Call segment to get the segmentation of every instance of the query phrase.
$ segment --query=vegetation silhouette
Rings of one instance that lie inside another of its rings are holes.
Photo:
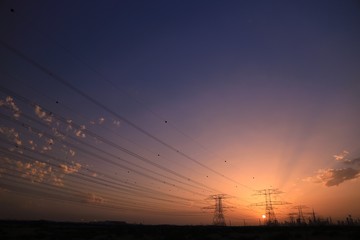
[[[195,226],[189,225],[185,226],[171,225],[155,225],[127,224],[124,222],[115,221],[93,222],[86,222],[82,223],[74,222],[31,221],[3,221],[0,221],[0,229],[1,239],[7,240],[24,239],[30,240],[35,239],[85,239],[89,240],[94,239],[167,239],[245,239],[343,239],[360,239],[360,227],[357,225],[339,225],[297,226],[244,226],[238,227],[234,226],[230,227],[214,226]]]

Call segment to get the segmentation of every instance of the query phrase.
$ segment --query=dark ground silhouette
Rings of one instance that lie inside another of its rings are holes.
[[[284,240],[291,239],[360,239],[360,226],[267,226],[228,227],[202,226],[185,226],[163,225],[139,225],[127,224],[123,222],[74,223],[68,222],[28,221],[0,221],[0,235],[2,240],[14,239],[22,239],[26,240],[39,239],[84,239],[88,240],[115,239],[144,239],[148,240],[157,239],[172,239],[170,240],[185,239],[243,239],[247,240],[278,239]]]

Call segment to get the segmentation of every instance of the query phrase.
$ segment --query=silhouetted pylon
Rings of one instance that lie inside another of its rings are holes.
[[[224,214],[224,208],[228,208],[223,206],[223,199],[227,198],[229,197],[225,194],[215,194],[217,195],[212,195],[207,199],[214,199],[215,201],[215,205],[213,206],[205,207],[202,209],[214,209],[213,224],[213,225],[218,226],[226,226],[226,224]]]
[[[252,206],[265,206],[266,220],[267,224],[270,225],[274,225],[278,224],[274,210],[273,205],[280,205],[289,204],[288,202],[278,201],[273,201],[271,197],[272,195],[284,193],[276,189],[264,189],[262,190],[255,191],[258,192],[254,195],[261,195],[265,197],[265,202],[263,202],[252,204]]]
[[[304,217],[303,210],[305,208],[307,208],[307,206],[303,205],[296,205],[298,206],[294,206],[293,208],[298,210],[296,222],[298,224],[305,224],[306,222]]]

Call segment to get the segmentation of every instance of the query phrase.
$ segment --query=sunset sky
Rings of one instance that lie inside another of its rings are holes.
[[[275,213],[279,220],[287,220],[299,205],[305,205],[304,213],[314,211],[322,218],[343,219],[350,215],[360,218],[360,5],[358,1],[156,1],[45,1],[4,0],[0,4],[0,219],[37,219],[78,221],[111,220],[150,224],[212,224],[212,210],[204,208],[215,204],[208,196],[225,193],[226,220],[234,225],[257,224],[266,208],[253,204],[265,201],[265,197],[256,195],[257,190],[278,189],[284,193],[272,196],[273,200],[290,203],[276,207]]]

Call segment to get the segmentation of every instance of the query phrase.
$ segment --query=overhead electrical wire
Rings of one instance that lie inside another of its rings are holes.
[[[20,157],[25,157],[23,155]],[[12,142],[8,143],[11,144],[11,143]],[[47,157],[48,159],[48,156]]]
[[[250,187],[244,184],[238,182],[232,179],[204,164],[169,144],[144,129],[113,110],[106,106],[104,104],[90,96],[69,82],[54,73],[41,64],[32,59],[13,47],[2,40],[0,40],[0,44],[12,52],[19,57],[25,60],[30,64],[46,74],[56,81],[61,83],[90,102],[116,117],[143,134],[180,155],[191,161],[208,170],[232,182],[249,189],[254,190]]]
[[[191,157],[182,151],[157,137],[141,127],[135,124],[123,116],[120,115],[99,101],[93,98],[70,83],[64,79],[55,74],[49,70],[44,66],[38,63],[34,60],[28,57],[19,51],[12,47],[6,43],[0,40],[0,43],[13,53],[22,58],[54,79],[72,90],[81,96],[107,112],[120,119],[138,131],[159,143],[180,155],[185,158],[218,175],[232,182],[249,189],[253,190],[253,189],[226,176],[206,165],[202,163],[196,159]],[[141,157],[141,156],[135,153],[131,152],[127,152],[126,149],[121,149],[126,153],[141,160]],[[120,150],[117,145],[115,145],[109,142],[107,144]],[[191,139],[191,137],[185,134],[178,129],[175,129],[181,133],[185,136]],[[100,139],[101,137],[95,134],[91,136]],[[167,168],[163,169],[161,165],[156,166],[161,169],[166,171]],[[112,81],[107,80],[112,84],[119,88]],[[148,159],[144,158],[142,159],[149,164]],[[98,148],[97,150],[103,153],[107,153]],[[179,177],[176,172],[172,172],[175,176]],[[85,146],[89,147],[92,145],[85,143]],[[90,137],[91,131],[90,134],[86,128],[86,130],[85,130]],[[106,142],[106,139],[102,139],[101,138],[102,142]],[[84,153],[91,153],[86,150],[85,149]],[[157,113],[151,112],[155,115]],[[71,140],[76,140],[75,138]],[[201,147],[205,149],[202,145]],[[82,144],[84,145],[84,141]],[[172,127],[175,128],[175,126]]]
[[[99,139],[103,142],[120,150],[144,162],[183,179],[190,181],[200,186],[216,192],[217,190],[184,176],[169,169],[153,162],[152,161],[118,145],[90,131],[85,128],[84,132],[97,139]],[[82,144],[95,149],[112,157],[116,159],[138,168],[144,169],[154,173],[152,170],[148,169],[129,161],[109,153],[98,148],[94,146],[90,146],[89,144],[84,142],[80,142],[79,139],[69,136],[67,137],[74,141],[79,142]],[[37,106],[41,106],[41,105],[34,103],[22,96],[20,96],[14,92],[1,86],[0,87],[0,91],[7,93],[20,100],[31,105],[32,107]],[[36,123],[45,127],[49,127],[47,125],[33,118],[23,114],[23,116],[32,121]],[[66,124],[66,119],[52,112],[51,116],[62,122]],[[194,187],[193,185],[177,180],[167,176],[161,175],[161,176],[183,184],[188,185]],[[81,126],[73,122],[72,123],[74,126],[79,128]],[[111,164],[117,165],[117,163],[110,161]],[[57,131],[63,135],[66,135],[59,130]],[[45,108],[42,109],[51,112]],[[74,148],[78,148],[77,146],[73,146]]]
[[[32,131],[35,133],[40,133],[33,130],[35,130],[34,127]],[[22,123],[22,126],[26,128],[27,126]],[[54,136],[48,135],[48,137],[52,137]],[[31,119],[33,121],[37,119]],[[24,117],[23,113],[22,116],[23,117]],[[9,120],[8,118],[7,120]],[[10,120],[11,120],[11,119],[10,118]],[[10,144],[11,144],[11,143],[10,142]]]
[[[107,180],[97,178],[88,178],[90,177],[80,172],[76,172],[76,174],[73,174],[67,175],[71,178],[79,179],[86,182],[90,182],[95,184],[99,184],[103,187],[109,188],[110,187],[119,192],[124,192],[124,189],[120,188],[118,187],[120,187],[118,183],[111,182]],[[162,200],[153,196],[156,196],[163,195],[166,197],[171,197],[178,200],[192,201],[196,201],[196,200],[185,198],[180,197],[182,196],[177,196],[164,193],[156,191],[157,190],[150,190],[150,195],[144,195],[144,197],[145,204],[149,199],[153,199]],[[146,190],[144,193],[144,190],[140,191],[141,189],[136,190],[136,188],[130,188],[130,193],[132,192],[136,194],[133,196],[138,196],[143,194],[147,192]],[[0,151],[3,152],[7,153],[7,156],[16,154],[17,153],[11,152],[9,152],[9,150],[2,148]],[[27,158],[31,158],[39,160],[39,158],[34,158],[25,154],[18,154],[22,159]],[[59,165],[52,164],[48,162],[45,163],[51,166],[59,168]],[[125,193],[129,194],[129,190],[125,188]],[[46,156],[45,156],[47,160],[50,157]],[[23,148],[23,150],[27,150],[29,149]],[[122,186],[127,186],[123,184],[122,184]],[[108,184],[110,183],[111,185]]]
[[[99,100],[94,98],[90,95],[80,89],[70,82],[55,73],[42,64],[24,54],[20,51],[0,39],[0,44],[19,57],[25,60],[30,64],[62,84],[93,104],[109,113],[143,134],[183,157],[210,171],[215,174],[227,180],[250,190],[255,190],[247,185],[239,182],[227,176],[185,153],[185,152],[158,137],[145,129],[141,126],[134,123],[124,116],[121,115],[114,110],[107,106]],[[93,156],[114,165],[114,162],[110,159],[117,159],[133,166],[135,170],[124,165],[116,165],[119,167],[130,170],[138,174],[144,174],[140,171],[136,172],[138,168],[145,170],[150,170],[154,174],[159,176],[189,187],[203,187],[213,191],[218,191],[202,183],[192,180],[190,181],[198,186],[195,186],[151,170],[131,162],[126,159],[122,159],[112,153],[90,144],[68,135],[67,140],[57,140],[70,146],[80,152],[89,156]],[[175,176],[186,180],[190,179],[166,167],[164,167],[137,153],[112,142],[109,140],[85,128],[86,134],[100,140],[108,145],[142,161]],[[157,113],[145,106],[147,110],[159,119],[166,123],[178,132],[198,145],[205,150],[210,152],[210,150],[187,134],[182,131],[169,121]],[[82,63],[117,89],[131,97],[140,104],[145,105],[142,101],[122,89],[115,83],[109,79],[103,74],[82,60],[81,58],[77,57]],[[47,126],[35,119],[23,114],[24,117],[43,127]],[[52,41],[73,56],[75,55],[63,46],[57,41],[53,39]],[[38,129],[31,127],[36,131],[40,132],[49,137],[55,137],[50,134],[45,133]],[[67,120],[60,115],[56,115],[56,119],[63,122]],[[5,115],[0,116],[3,119],[14,121],[14,120]],[[94,150],[102,154],[107,155],[107,158],[95,153],[89,149]],[[51,111],[40,105],[47,113]],[[27,123],[19,121],[25,128]],[[69,175],[69,177],[77,177],[79,173],[75,175]],[[74,126],[80,127],[80,124],[73,123]],[[73,143],[79,143],[82,147],[77,146]],[[108,179],[113,177],[107,174]],[[46,34],[42,34],[49,38]],[[169,186],[176,186],[170,184]]]
[[[156,211],[155,207],[150,208],[142,207],[143,205],[139,205],[140,207],[136,206],[131,208],[128,206],[124,207],[124,205],[109,205],[89,203],[84,202],[84,200],[73,198],[69,198],[69,195],[59,195],[58,190],[53,193],[49,192],[39,189],[32,189],[29,191],[28,185],[24,185],[21,191],[15,191],[13,190],[10,192],[25,195],[31,195],[35,197],[39,197],[39,199],[49,199],[53,201],[55,200],[65,201],[71,203],[75,203],[83,205],[87,205],[92,208],[105,208],[115,210],[130,211],[132,214],[134,210],[142,213],[145,211],[152,212],[158,214],[166,214],[169,210],[176,214],[176,210],[168,209],[162,212],[160,211]],[[19,180],[13,179],[8,184],[0,183],[4,186],[10,187],[12,186],[18,189],[20,186],[19,185],[15,186],[11,183],[17,182],[21,185],[23,185]],[[190,212],[193,213],[195,212]]]
[[[37,123],[45,127],[49,127],[49,126],[33,118],[28,119],[35,123]],[[22,127],[26,128],[30,126],[25,125],[27,124],[21,123]],[[34,133],[41,133],[38,131],[36,131],[36,128],[32,128],[32,131],[34,131]],[[15,119],[8,118],[7,120],[13,121]],[[55,137],[51,135],[45,135],[50,138],[51,137]],[[22,117],[29,117],[24,114],[22,114]]]
[[[72,148],[78,150],[76,151],[82,152],[86,154],[91,158],[96,157],[96,159],[102,160],[113,165],[130,171],[145,177],[153,180],[170,186],[175,186],[172,184],[154,177],[148,174],[135,169],[116,162],[108,158],[106,158],[88,150],[81,148],[80,147],[68,142],[65,143]],[[33,127],[31,127],[32,131],[36,133],[40,133],[47,137],[53,138],[54,136],[48,134],[40,131],[37,129]],[[13,120],[13,122],[18,124],[20,126],[26,128],[30,126],[23,122]],[[176,187],[194,194],[201,194],[198,192],[196,192],[180,186],[176,186]],[[0,117],[7,120],[11,120],[12,119],[5,116],[3,116],[0,112]],[[62,141],[63,140],[57,139],[58,141]],[[187,184],[185,183],[181,183],[185,185]],[[86,143],[82,143],[83,145]],[[111,154],[109,153],[109,155],[113,155]],[[117,159],[121,159],[119,158],[117,157]],[[94,148],[96,147],[91,146]],[[112,156],[115,157],[117,156]]]
[[[78,171],[74,174],[67,175],[71,178],[73,178],[93,184],[97,184],[107,188],[112,188],[118,192],[118,193],[135,194],[134,196],[145,194],[147,197],[146,193],[152,194],[157,196],[161,195],[172,198],[180,200],[189,201],[196,201],[193,199],[191,199],[173,195],[144,187],[129,183],[126,184],[116,179],[108,180],[98,177],[95,178],[93,177],[90,178],[88,175]],[[10,152],[6,149],[0,146],[0,152],[6,153],[7,156],[12,156],[12,159],[29,159],[34,162],[38,159],[28,155]],[[46,162],[46,164],[54,168],[61,169],[59,165],[54,164],[50,162]],[[47,160],[49,157],[42,153]],[[27,151],[30,149],[22,148],[22,149]],[[15,155],[19,155],[16,157]]]
[[[26,124],[25,126],[22,122],[22,126],[26,128]],[[49,136],[47,137],[51,137],[53,136]],[[37,133],[39,133],[38,131]],[[9,119],[8,118],[8,120],[9,120]],[[35,133],[36,133],[36,132],[35,131]]]
[[[38,29],[32,28],[35,32],[36,31],[45,38],[49,40],[66,52],[78,61],[80,62],[103,80],[104,80],[112,85],[116,90],[121,92],[133,99],[139,104],[144,106],[147,111],[160,120],[168,125],[169,125],[179,133],[192,141],[197,144],[206,151],[211,152],[210,150],[190,136],[170,122],[165,119],[167,118],[165,118],[158,113],[149,108],[144,102],[137,97],[136,97],[132,94],[122,88],[119,87],[115,82],[111,80],[98,70],[94,67],[89,64],[80,57],[75,54],[58,41],[42,31]],[[16,15],[17,17],[22,19],[24,22],[29,23],[29,21],[26,21],[21,15],[17,14]]]
[[[154,207],[165,208],[171,209],[176,206],[187,206],[187,204],[173,200],[160,198],[154,196],[151,198],[147,198],[147,202],[138,198],[133,198],[126,196],[119,197],[114,194],[101,192],[96,192],[96,194],[100,194],[100,197],[104,199],[103,202],[97,202],[100,204],[109,205],[109,203],[115,204],[124,207],[138,208],[141,209],[143,208],[154,209]],[[20,173],[22,172],[14,169],[7,168],[7,172],[3,175],[11,178],[10,184],[14,184],[16,182],[20,183],[19,179],[22,180],[21,183],[27,185],[28,191],[32,191],[34,187],[37,189],[42,188],[43,191],[49,192],[53,194],[65,194],[66,197],[73,197],[76,199],[80,199],[87,202],[87,195],[93,192],[86,192],[85,189],[79,190],[79,187],[72,184],[67,183],[66,187],[55,186],[49,183],[42,181],[34,181],[34,185],[30,189],[28,184],[27,179],[22,179],[15,175],[9,172]],[[149,201],[150,199],[156,201],[156,202]],[[160,201],[162,203],[156,203]],[[106,187],[106,185],[103,186]]]
[[[23,127],[27,127],[23,124],[21,124],[25,126]],[[49,137],[50,137],[50,136],[49,135]]]
[[[64,104],[61,100],[60,102],[59,99],[55,99],[48,95],[43,92],[37,90],[30,85],[23,81],[22,81],[8,73],[1,71],[10,77],[15,81],[19,82],[19,84],[24,85],[28,89],[30,89],[36,93],[36,95],[40,95],[44,97],[51,102],[55,102],[58,105],[60,105],[73,114],[72,116],[78,116],[82,119],[86,121],[93,121],[93,119],[89,119],[82,114],[81,113],[81,112],[75,110],[69,106]],[[185,168],[193,172],[196,172],[195,169],[187,166],[178,161],[175,161],[170,158],[165,157],[162,153],[160,156],[160,154],[145,146],[120,134],[116,131],[114,131],[106,126],[107,125],[100,124],[102,125],[97,125],[99,126],[103,129],[107,130],[111,134],[121,138],[128,142],[137,146],[140,148],[145,150],[151,153],[155,156],[160,157],[168,161],[172,161],[172,163],[177,165],[183,168]],[[42,108],[47,109],[47,106]],[[199,174],[200,175],[201,174],[197,172],[197,174]],[[61,118],[65,119],[64,117]],[[79,126],[79,124],[76,125]],[[84,130],[87,131],[87,129]]]

